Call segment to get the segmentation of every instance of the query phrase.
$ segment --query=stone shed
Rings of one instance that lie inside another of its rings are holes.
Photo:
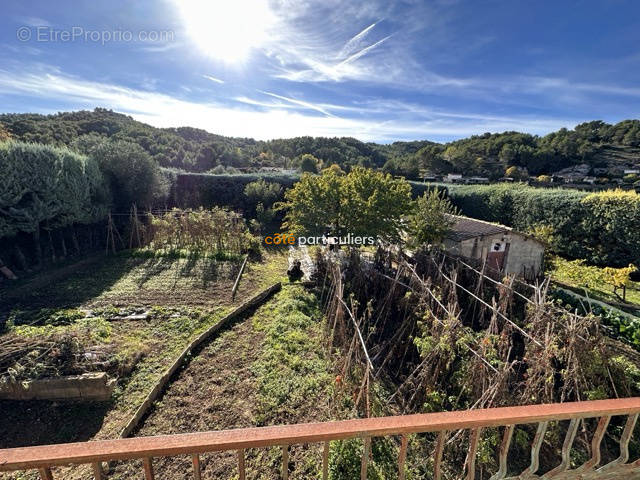
[[[444,239],[445,250],[451,254],[473,259],[481,264],[486,261],[488,267],[506,274],[514,274],[530,280],[538,276],[543,271],[543,261],[545,245],[529,235],[518,232],[506,226],[461,216],[451,216],[455,223]]]

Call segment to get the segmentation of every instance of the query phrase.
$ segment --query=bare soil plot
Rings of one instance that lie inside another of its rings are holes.
[[[215,323],[237,305],[260,290],[283,278],[286,271],[286,255],[268,254],[261,261],[250,263],[243,276],[235,303],[231,302],[230,291],[235,279],[234,266],[224,261],[212,266],[211,262],[138,258],[127,255],[119,255],[82,263],[76,268],[65,267],[65,274],[60,276],[54,271],[46,274],[51,281],[38,278],[1,292],[5,308],[10,303],[13,318],[38,318],[36,324],[21,329],[42,329],[42,333],[52,329],[64,329],[71,326],[47,324],[47,319],[62,312],[89,312],[110,328],[103,344],[114,350],[112,355],[125,358],[144,353],[120,379],[112,403],[81,405],[56,402],[0,402],[0,448],[29,445],[108,438],[115,438],[157,380],[190,340]],[[82,478],[86,472],[64,469],[63,478]],[[127,319],[124,314],[145,311],[144,319]],[[0,478],[31,478],[17,475],[0,475]]]
[[[136,435],[143,436],[236,428],[263,425],[327,420],[342,416],[341,411],[333,406],[333,379],[330,362],[325,355],[321,322],[313,298],[299,286],[288,286],[246,320],[238,323],[201,351],[176,378]],[[318,478],[321,461],[321,445],[292,447],[289,466],[291,478]],[[280,448],[247,451],[247,478],[279,478],[281,465]],[[202,455],[203,479],[233,479],[238,474],[235,451]],[[153,460],[158,478],[184,479],[193,478],[190,457],[174,457]],[[118,479],[143,478],[141,465],[137,462],[120,463],[110,477]]]

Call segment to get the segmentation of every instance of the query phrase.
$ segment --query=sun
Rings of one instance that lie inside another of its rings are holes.
[[[266,0],[177,0],[176,4],[185,26],[188,34],[200,50],[207,56],[229,63],[239,63],[245,60],[252,49],[261,47],[268,39],[268,31],[274,20],[274,16]]]

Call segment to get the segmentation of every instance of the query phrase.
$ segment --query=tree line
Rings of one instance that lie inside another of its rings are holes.
[[[460,173],[498,178],[504,175],[507,168],[515,166],[532,175],[547,174],[578,163],[587,163],[594,166],[608,166],[608,161],[602,150],[609,146],[631,149],[634,153],[640,146],[640,120],[625,120],[613,125],[600,121],[585,122],[570,130],[564,128],[542,137],[519,132],[487,133],[447,143],[424,141],[396,142],[389,144],[365,143],[353,138],[302,137],[261,141],[245,138],[226,137],[190,127],[160,129],[137,121],[128,116],[97,107],[94,111],[65,112],[52,115],[26,114],[0,114],[0,141],[3,131],[17,140],[74,148],[81,138],[90,135],[138,144],[159,166],[190,172],[235,173],[243,170],[264,167],[301,170],[311,168],[304,155],[312,155],[317,171],[335,164],[346,170],[358,166],[383,170],[387,173],[417,180],[426,171],[436,174]]]

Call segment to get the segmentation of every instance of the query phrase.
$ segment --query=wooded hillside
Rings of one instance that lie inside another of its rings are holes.
[[[304,153],[313,155],[321,168],[338,163],[343,169],[356,165],[383,169],[390,173],[417,179],[424,170],[439,174],[454,172],[500,178],[509,166],[520,167],[533,175],[548,174],[572,165],[586,163],[594,167],[621,167],[640,164],[640,120],[626,120],[614,125],[599,121],[583,123],[571,130],[563,129],[541,137],[519,132],[487,133],[443,144],[426,141],[396,142],[389,144],[365,143],[353,138],[302,137],[261,141],[248,138],[225,137],[190,127],[161,129],[139,122],[128,116],[97,107],[94,111],[65,112],[52,115],[26,114],[0,114],[0,127],[16,140],[77,148],[84,138],[99,136],[135,143],[144,149],[160,166],[193,172],[238,173],[233,169],[254,170],[261,167],[298,168]]]

